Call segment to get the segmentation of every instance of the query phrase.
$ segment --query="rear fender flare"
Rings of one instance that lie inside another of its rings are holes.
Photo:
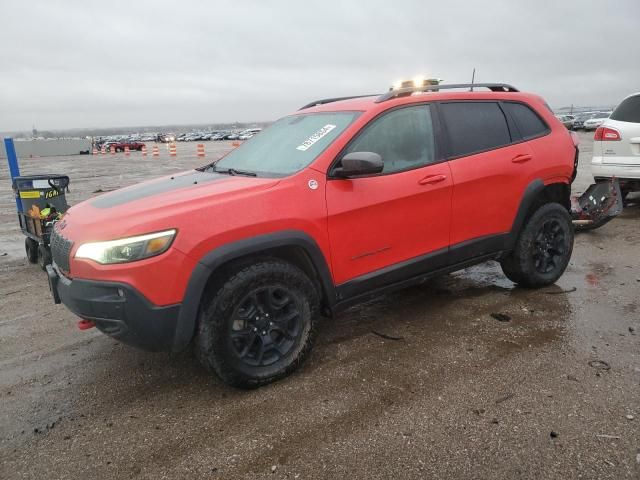
[[[512,226],[508,241],[507,249],[512,250],[515,246],[516,241],[533,204],[538,196],[545,188],[544,182],[540,179],[535,179],[527,185],[524,192]]]

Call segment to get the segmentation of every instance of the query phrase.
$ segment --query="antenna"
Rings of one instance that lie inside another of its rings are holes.
[[[475,78],[475,74],[476,70],[474,66],[472,73],[472,77],[471,82],[470,92],[472,92],[474,91],[473,87]]]

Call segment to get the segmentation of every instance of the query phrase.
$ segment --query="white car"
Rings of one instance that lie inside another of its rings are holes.
[[[616,177],[619,181],[624,198],[630,191],[640,191],[640,93],[635,93],[622,101],[616,108],[611,115],[595,132],[593,149],[592,172],[595,179]]]
[[[594,117],[584,121],[583,126],[584,130],[595,130],[600,126],[609,118],[609,114],[601,114]]]

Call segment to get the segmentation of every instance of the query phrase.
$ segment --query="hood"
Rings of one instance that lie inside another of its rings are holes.
[[[251,197],[258,191],[270,188],[278,183],[278,179],[228,175],[191,170],[145,182],[94,197],[71,207],[65,215],[66,224],[64,235],[72,239],[93,240],[106,240],[170,228],[179,228],[182,223],[189,221],[189,212],[205,209],[209,211],[233,201],[250,202]]]

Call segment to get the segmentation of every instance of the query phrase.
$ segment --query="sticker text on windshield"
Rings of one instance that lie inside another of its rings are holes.
[[[295,148],[300,151],[305,151],[309,149],[313,145],[323,137],[336,128],[336,125],[328,124],[321,128],[312,135],[300,145]]]

